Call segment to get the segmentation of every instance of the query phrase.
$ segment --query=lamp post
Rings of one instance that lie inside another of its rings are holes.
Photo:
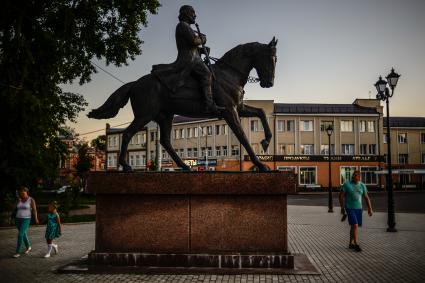
[[[328,188],[329,186],[328,193],[329,194],[328,201],[328,211],[329,213],[333,213],[333,206],[332,187],[332,181],[331,176],[332,178],[331,171],[331,136],[333,133],[333,127],[330,123],[326,129],[326,130],[328,137],[328,161],[329,173]]]
[[[395,73],[394,69],[392,69],[390,74],[386,76],[387,81],[383,80],[381,76],[380,76],[378,81],[375,84],[378,93],[375,98],[386,102],[386,114],[387,134],[386,132],[387,140],[387,165],[388,171],[386,184],[388,197],[387,198],[388,203],[387,207],[388,211],[388,225],[387,232],[397,232],[395,225],[394,199],[393,192],[392,172],[391,151],[390,119],[389,112],[389,99],[393,96],[396,85],[400,76],[399,74]],[[388,84],[391,89],[391,93],[387,85]]]

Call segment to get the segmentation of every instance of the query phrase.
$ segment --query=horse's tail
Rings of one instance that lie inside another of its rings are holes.
[[[106,119],[115,117],[119,111],[119,109],[124,107],[127,103],[130,97],[130,92],[131,88],[135,82],[129,82],[118,89],[110,96],[102,106],[89,112],[87,116],[90,118],[101,119]]]

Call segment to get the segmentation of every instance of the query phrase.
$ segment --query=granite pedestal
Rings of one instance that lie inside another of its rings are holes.
[[[88,192],[96,194],[96,237],[95,250],[89,254],[89,264],[101,265],[166,268],[193,268],[236,269],[240,270],[258,268],[294,268],[294,256],[288,251],[287,228],[287,194],[296,194],[296,175],[291,172],[269,172],[263,173],[245,172],[96,172],[89,175],[87,186]]]

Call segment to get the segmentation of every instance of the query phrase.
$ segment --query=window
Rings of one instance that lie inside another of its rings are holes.
[[[181,139],[185,138],[185,129],[181,129],[179,130],[180,132],[180,138],[183,138]]]
[[[193,134],[193,128],[188,128],[187,130],[188,138],[192,138]]]
[[[208,156],[210,157],[214,156],[213,155],[212,147],[208,147],[207,150],[208,148]]]
[[[303,120],[301,121],[300,122],[300,130],[303,131],[313,131],[313,121],[311,120]]]
[[[383,143],[386,144],[388,143],[388,137],[387,133],[384,133],[383,136]]]
[[[117,155],[115,154],[108,154],[107,163],[107,167],[109,168],[113,168],[117,166]]]
[[[196,127],[194,128],[193,129],[194,137],[198,137],[199,135],[199,131],[198,133],[199,129],[200,128]]]
[[[398,133],[398,143],[402,144],[407,143],[407,133]]]
[[[221,134],[223,135],[227,135],[227,125],[221,125]]]
[[[204,157],[206,154],[206,148],[204,147],[201,148],[201,153],[200,157]]]
[[[369,154],[371,155],[375,155],[377,150],[375,149],[377,149],[376,144],[369,144]]]
[[[341,132],[353,132],[353,121],[341,121]]]
[[[258,120],[251,120],[250,123],[250,128],[252,132],[257,132],[259,131],[258,124]]]
[[[330,126],[334,127],[333,126],[333,121],[321,121],[321,130],[322,132],[326,132],[326,129]]]
[[[176,129],[174,131],[174,137],[175,139],[179,139],[179,131],[180,130]]]
[[[421,144],[425,144],[425,133],[421,133]]]
[[[227,150],[227,146],[223,146],[222,148],[222,152],[223,156],[227,156],[228,154]]]
[[[216,156],[221,156],[221,147],[220,146],[216,146]]]
[[[239,146],[235,145],[233,145],[232,148],[232,156],[238,156],[239,154]]]
[[[425,164],[425,153],[422,153],[421,156],[421,163],[424,164]]]
[[[408,162],[408,154],[399,154],[399,159],[398,157],[399,164],[407,164]]]
[[[367,153],[367,144],[360,144],[360,154],[362,155],[366,155]]]
[[[323,155],[328,155],[329,153],[329,145],[321,145],[320,154]],[[335,153],[335,145],[333,144],[331,144],[331,154],[334,155]]]
[[[301,148],[301,154],[306,155],[313,155],[314,153],[314,145],[312,144],[303,144],[305,145],[301,145],[300,150]]]
[[[344,166],[340,167],[340,170],[341,184],[343,184],[347,181],[350,181],[353,173],[356,169],[357,171],[357,167],[353,166]]]
[[[210,136],[212,135],[212,131],[213,127],[211,126],[207,126],[207,135]]]
[[[341,149],[341,154],[344,155],[354,155],[354,144],[342,144]]]
[[[290,132],[294,132],[295,130],[295,121],[293,120],[287,120],[286,123],[286,131]]]
[[[299,184],[302,185],[315,185],[316,183],[316,168],[314,167],[300,167],[299,170]]]
[[[366,132],[367,130],[367,121],[360,121],[360,132]]]
[[[279,144],[278,147],[278,153],[284,155],[286,154],[286,145],[284,144]]]
[[[220,125],[216,125],[215,128],[215,135],[220,135]]]
[[[251,146],[253,150],[256,154],[259,154],[259,146],[256,142],[255,144],[252,144]]]
[[[277,131],[280,132],[284,132],[284,127],[285,123],[284,122],[286,121],[282,120],[278,120],[277,123]]]
[[[367,121],[367,131],[370,132],[375,132],[375,121]]]
[[[366,184],[369,185],[373,185],[377,184],[377,176],[375,172],[377,169],[377,167],[371,166],[363,166],[360,168],[361,174],[361,181]]]
[[[207,132],[207,127],[203,127],[199,130],[201,131],[201,136],[205,136]]]
[[[295,153],[295,145],[293,144],[286,144],[286,155],[294,155]]]
[[[193,149],[189,148],[187,150],[187,157],[192,157],[192,150]]]
[[[145,155],[140,152],[129,152],[129,160],[130,166],[139,167],[144,165],[146,160]]]
[[[166,159],[168,158],[167,154],[168,155],[166,151],[164,150],[162,150],[162,159]]]
[[[118,137],[116,136],[109,136],[108,139],[108,143],[109,147],[114,147],[118,145]]]
[[[193,157],[198,157],[198,149],[197,148],[193,148]]]

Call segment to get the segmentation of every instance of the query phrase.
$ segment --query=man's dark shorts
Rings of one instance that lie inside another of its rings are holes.
[[[362,209],[352,209],[346,208],[346,211],[348,218],[349,225],[353,225],[358,224],[358,226],[362,226]]]

